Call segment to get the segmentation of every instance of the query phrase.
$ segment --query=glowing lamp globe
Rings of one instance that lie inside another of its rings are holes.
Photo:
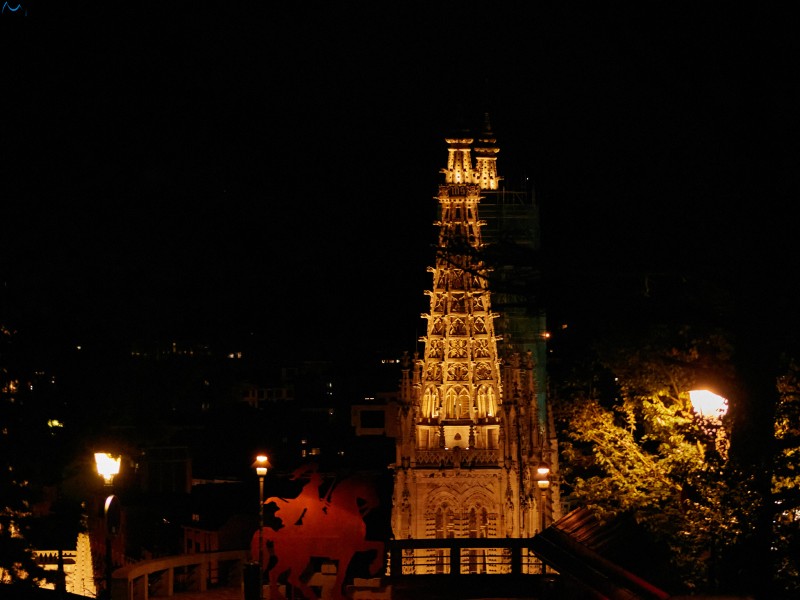
[[[120,467],[121,457],[99,452],[94,455],[98,474],[102,476],[106,484],[111,484],[114,477],[120,472]]]
[[[267,475],[268,470],[271,466],[268,459],[267,455],[258,455],[255,460],[254,465],[256,472],[259,477],[263,477]]]
[[[706,417],[713,417],[720,418],[727,413],[728,405],[727,399],[708,390],[693,390],[689,392],[691,404],[695,412],[701,416]]]

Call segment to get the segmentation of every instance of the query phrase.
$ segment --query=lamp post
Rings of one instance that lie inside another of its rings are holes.
[[[714,438],[714,446],[719,455],[723,460],[727,460],[728,445],[729,441],[723,426],[723,419],[727,413],[728,403],[727,399],[709,390],[690,390],[689,396],[693,411],[699,416],[704,432]]]
[[[540,519],[540,532],[543,532],[545,528],[546,506],[546,494],[550,484],[549,478],[550,470],[549,464],[542,459],[537,466],[536,480],[539,491]],[[541,573],[543,574],[547,571],[544,563],[542,560],[541,567]]]
[[[113,536],[117,533],[120,522],[120,514],[119,501],[113,493],[113,479],[119,473],[121,458],[103,452],[99,452],[94,454],[97,472],[104,478],[104,486],[108,494],[104,506],[104,523],[106,543],[105,588],[104,596],[107,600],[111,600],[112,570],[112,544]]]
[[[267,456],[263,454],[259,454],[256,458],[253,466],[259,479],[259,514],[258,557],[258,585],[259,587],[258,596],[260,600],[263,596],[263,538],[264,516],[264,479],[271,465]]]
[[[727,413],[728,407],[728,399],[708,390],[690,390],[689,395],[692,408],[698,417],[703,433],[712,438],[717,455],[716,460],[727,461],[728,456],[729,440],[723,425],[723,419]],[[717,538],[716,531],[712,531],[710,542],[709,580],[713,589],[716,593],[718,587],[719,543]]]

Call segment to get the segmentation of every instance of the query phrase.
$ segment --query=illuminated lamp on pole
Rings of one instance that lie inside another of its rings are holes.
[[[537,467],[537,486],[541,489],[547,489],[550,483],[549,478],[550,468],[548,463],[542,460]]]
[[[271,467],[267,456],[263,454],[259,454],[256,458],[253,466],[259,479],[259,520],[258,565],[258,571],[259,575],[258,580],[258,594],[259,600],[263,595],[263,538],[264,516],[264,479]]]
[[[714,448],[722,460],[727,460],[729,444],[729,440],[722,421],[728,410],[728,400],[712,391],[705,390],[690,390],[689,395],[692,409],[699,418],[702,432],[713,439]],[[716,579],[719,557],[716,536],[712,536],[710,552],[710,569],[714,576],[710,578],[715,589],[719,585]]]
[[[549,476],[550,474],[550,468],[549,463],[542,459],[539,463],[537,467],[535,479],[539,490],[540,522],[540,531],[544,531],[545,527],[546,511],[546,494],[550,484]],[[541,571],[544,575],[546,568],[544,562],[541,563]]]
[[[106,542],[105,586],[104,598],[108,600],[112,599],[112,544],[113,538],[118,532],[120,524],[120,506],[118,498],[113,493],[113,481],[115,476],[119,474],[120,469],[121,457],[102,452],[94,453],[97,472],[103,477],[105,487],[108,493],[104,506],[104,522]]]

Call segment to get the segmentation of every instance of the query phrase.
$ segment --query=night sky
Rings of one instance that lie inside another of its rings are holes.
[[[501,150],[498,168],[511,184],[529,177],[537,188],[552,319],[594,315],[601,297],[612,298],[615,282],[644,273],[723,273],[786,295],[780,306],[792,306],[797,276],[793,191],[797,170],[797,76],[788,16],[712,3],[641,3],[589,8],[522,7],[529,3],[478,4],[353,2],[303,3],[292,9],[273,3],[168,3],[156,5],[77,2],[54,9],[39,1],[26,18],[3,21],[0,241],[0,317],[51,346],[128,344],[137,340],[219,340],[254,335],[277,354],[302,350],[319,358],[412,348],[419,336],[432,256],[434,196],[446,158],[445,134],[462,125],[478,127],[489,110]]]

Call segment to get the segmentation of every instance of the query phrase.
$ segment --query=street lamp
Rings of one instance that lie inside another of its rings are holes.
[[[727,413],[728,407],[728,399],[708,390],[690,390],[689,394],[691,405],[699,420],[700,429],[707,436],[713,439],[714,448],[717,454],[714,463],[718,460],[727,461],[729,445],[729,439],[723,423],[723,419]],[[714,589],[718,587],[719,542],[715,531],[713,529],[710,544],[709,579]]]
[[[259,575],[258,580],[259,591],[258,595],[259,599],[263,597],[263,583],[262,579],[263,569],[263,538],[264,516],[264,479],[271,465],[267,456],[263,454],[259,454],[256,458],[253,466],[259,479],[259,522],[258,565],[258,571]]]
[[[539,491],[540,525],[540,532],[544,531],[545,527],[546,507],[545,508],[547,490],[549,487],[550,483],[549,479],[550,469],[549,463],[542,459],[537,466],[536,480]],[[544,563],[542,560],[541,567],[541,573],[543,574],[547,571]]]
[[[700,425],[704,432],[714,440],[714,446],[720,457],[725,460],[727,459],[729,441],[723,425],[723,419],[727,413],[728,407],[728,399],[708,390],[690,390],[689,397],[693,410],[699,418]]]
[[[120,523],[120,508],[118,499],[113,493],[113,479],[119,473],[121,456],[113,456],[107,453],[99,452],[94,454],[97,472],[103,477],[105,487],[108,493],[104,506],[104,523],[106,539],[105,591],[104,597],[110,600],[112,596],[111,592],[112,580],[112,543],[113,537],[118,531]]]
[[[113,484],[113,478],[119,473],[121,460],[119,456],[113,456],[107,453],[98,452],[94,454],[97,471],[104,479],[105,485],[110,486]]]
[[[691,390],[689,393],[691,403],[695,412],[701,416],[707,418],[721,418],[727,413],[728,405],[727,399],[708,390]]]
[[[548,462],[541,460],[537,468],[537,484],[540,489],[547,489],[549,486],[549,478],[550,468]]]
[[[550,465],[542,459],[537,466],[537,473],[535,478],[540,492],[540,529],[543,531],[545,527],[545,501],[546,491],[550,485],[549,477],[550,471]]]

